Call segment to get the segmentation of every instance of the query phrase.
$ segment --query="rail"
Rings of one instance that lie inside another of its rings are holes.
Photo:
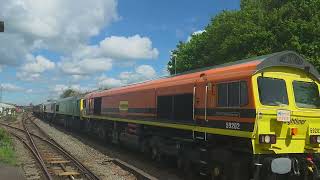
[[[62,153],[68,158],[73,161],[76,166],[80,170],[85,174],[88,179],[94,180],[98,180],[99,178],[86,167],[78,160],[66,150],[57,142],[53,139],[41,128],[30,118],[32,117],[27,117],[32,124],[39,129],[39,131],[47,138],[44,138],[36,134],[29,132],[30,135],[47,143]],[[119,166],[125,170],[130,172],[135,175],[135,177],[139,180],[156,180],[159,178],[154,177],[140,169],[133,166],[125,162],[115,158],[112,158],[109,160]],[[5,123],[0,122],[0,125],[23,132],[25,132],[25,130]]]
[[[25,129],[23,129],[13,126],[0,122],[0,125],[16,130],[22,132],[26,134],[31,144],[33,144],[31,147],[22,137],[15,133],[11,131],[9,131],[9,133],[16,137],[16,138],[24,143],[29,150],[30,150],[41,166],[41,168],[44,172],[45,175],[48,180],[52,180],[51,174],[49,173],[43,160],[40,155],[39,151],[36,146],[32,137],[34,137],[48,144],[52,147],[54,148],[65,156],[72,161],[77,168],[83,173],[87,179],[93,180],[97,180],[101,179],[97,176],[86,167],[78,160],[61,146],[55,141],[51,138],[48,140],[44,138],[30,132],[29,131],[25,125],[25,122],[23,122],[23,125]],[[29,139],[31,138],[32,140]]]

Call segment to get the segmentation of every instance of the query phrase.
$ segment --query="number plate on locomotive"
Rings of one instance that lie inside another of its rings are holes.
[[[290,122],[290,116],[291,112],[288,110],[277,110],[277,121],[284,122]]]
[[[320,133],[320,128],[309,127],[309,134],[312,135],[319,135]]]

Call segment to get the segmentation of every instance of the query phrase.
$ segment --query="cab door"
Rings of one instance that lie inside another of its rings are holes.
[[[204,124],[207,119],[208,100],[208,84],[206,81],[202,81],[200,78],[200,80],[195,82],[194,87],[194,109],[193,111],[194,115],[194,119],[195,123],[200,124]]]

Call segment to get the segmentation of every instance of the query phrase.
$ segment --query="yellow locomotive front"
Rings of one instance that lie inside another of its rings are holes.
[[[310,73],[310,67],[306,66],[304,69],[284,66],[275,66],[266,68],[258,72],[252,77],[253,89],[253,93],[255,98],[256,112],[256,121],[254,131],[254,136],[252,139],[253,152],[256,158],[255,168],[265,171],[260,173],[265,177],[272,176],[276,174],[290,176],[290,179],[311,179],[316,179],[319,177],[318,168],[320,161],[318,154],[320,151],[320,108],[319,85],[319,80],[316,74]]]

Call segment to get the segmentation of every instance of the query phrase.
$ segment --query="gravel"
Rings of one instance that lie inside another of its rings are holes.
[[[44,179],[44,177],[42,177],[43,174],[39,167],[39,165],[30,152],[24,145],[23,143],[15,138],[12,138],[13,140],[15,150],[17,159],[17,164],[22,168],[24,175],[24,177],[28,180],[37,180]],[[21,125],[21,116],[18,116],[16,121],[11,122],[11,124],[17,126],[15,127],[20,127]]]
[[[35,119],[35,122],[55,140],[61,145],[68,151],[77,158],[87,167],[102,179],[109,180],[134,180],[137,178],[133,174],[129,172],[124,170],[112,162],[110,157],[102,153],[83,143],[77,139],[54,128],[43,122],[38,119]]]
[[[28,180],[37,180],[41,179],[42,173],[39,168],[38,164],[34,159],[34,158],[30,153],[24,146],[20,141],[14,138],[14,142],[16,153],[18,165],[21,167],[24,172],[25,178]]]

